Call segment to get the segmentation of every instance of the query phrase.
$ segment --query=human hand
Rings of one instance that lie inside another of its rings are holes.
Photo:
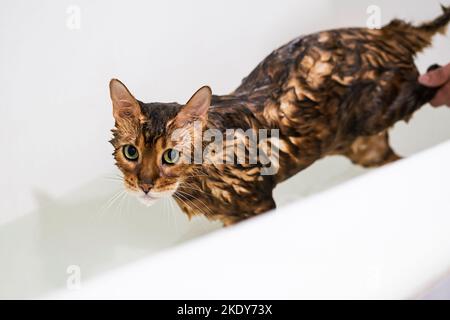
[[[435,107],[445,105],[450,106],[450,63],[445,66],[438,68],[427,73],[419,77],[419,82],[424,85],[430,87],[441,87],[434,97],[430,102],[431,105]]]

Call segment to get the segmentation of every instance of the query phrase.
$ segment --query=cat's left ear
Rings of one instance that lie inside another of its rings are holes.
[[[175,122],[177,126],[181,127],[189,123],[193,122],[197,120],[202,122],[206,124],[208,112],[211,102],[212,91],[209,86],[204,86],[197,90],[194,94],[189,100],[181,109],[175,118]]]
[[[123,83],[117,79],[112,79],[109,84],[110,90],[110,94],[113,105],[113,115],[116,121],[120,122],[124,120],[139,121],[143,119],[143,117],[140,106],[138,102]]]

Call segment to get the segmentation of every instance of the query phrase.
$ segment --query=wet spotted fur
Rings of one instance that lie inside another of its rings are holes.
[[[274,52],[259,64],[234,92],[228,95],[203,97],[211,105],[205,114],[192,115],[203,120],[203,130],[214,128],[223,132],[227,129],[280,129],[279,168],[277,175],[262,176],[261,171],[262,165],[194,164],[168,170],[157,161],[167,146],[170,132],[175,128],[189,127],[191,112],[182,111],[190,104],[164,103],[143,103],[130,98],[128,107],[115,108],[116,127],[114,133],[115,158],[129,188],[138,188],[139,182],[146,181],[160,189],[177,187],[174,195],[179,205],[189,216],[203,214],[212,219],[219,219],[227,225],[275,208],[271,192],[276,185],[327,155],[345,155],[356,164],[368,167],[379,166],[399,159],[389,145],[388,129],[398,121],[409,119],[413,113],[433,97],[437,89],[425,87],[416,82],[419,74],[414,62],[415,54],[431,44],[432,35],[443,32],[450,18],[450,8],[443,8],[443,14],[434,20],[417,26],[396,19],[379,30],[356,28],[325,31],[297,38]],[[135,143],[143,155],[142,162],[131,166],[119,152],[124,143]]]

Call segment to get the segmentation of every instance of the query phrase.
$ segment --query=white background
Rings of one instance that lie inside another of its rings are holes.
[[[83,251],[88,247],[113,251],[110,258],[92,267],[91,275],[114,266],[117,258],[123,263],[149,252],[149,233],[155,232],[152,239],[170,238],[166,245],[217,227],[202,224],[200,231],[189,231],[190,225],[174,208],[170,218],[160,214],[158,220],[144,220],[160,212],[161,206],[146,210],[130,201],[126,204],[141,215],[136,218],[129,210],[121,208],[119,222],[113,222],[115,229],[127,221],[117,237],[121,241],[111,241],[115,233],[108,230],[110,238],[103,245],[88,243],[103,236],[101,232],[95,236],[95,228],[83,235],[88,241],[81,245],[73,239],[87,227],[79,220],[77,229],[72,227],[76,216],[81,220],[97,215],[97,207],[104,204],[118,187],[104,178],[115,171],[108,141],[113,123],[107,83],[113,76],[121,79],[138,98],[144,101],[186,101],[197,88],[208,83],[216,95],[232,91],[255,65],[273,50],[299,35],[324,29],[349,26],[364,26],[368,17],[366,10],[370,4],[380,5],[383,24],[396,17],[419,22],[440,15],[439,1],[328,1],[324,0],[240,1],[30,1],[2,0],[0,14],[0,142],[2,147],[0,167],[0,220],[1,260],[14,256],[6,267],[5,278],[24,270],[25,261],[33,266],[47,270],[49,266],[64,275],[62,268],[72,256],[55,257],[55,251]],[[409,155],[450,138],[450,112],[444,108],[434,109],[426,107],[416,114],[409,126],[401,124],[394,131],[393,142],[400,154]],[[284,203],[326,188],[363,172],[340,157],[320,162],[276,190],[277,203]],[[450,40],[440,35],[435,38],[433,48],[425,51],[417,60],[421,71],[433,63],[445,64],[450,61]],[[81,29],[73,30],[67,27],[67,10],[73,4],[81,9]],[[181,230],[163,232],[155,224],[173,218]],[[136,233],[126,228],[143,222],[149,222],[133,242],[135,251],[129,252],[130,240]],[[24,279],[22,284],[9,287],[18,297],[27,290]],[[91,254],[76,256],[88,265],[97,254],[94,248]],[[57,249],[53,248],[65,232],[74,234]],[[53,277],[38,272],[43,288]],[[14,255],[14,247],[26,243],[21,254]],[[32,246],[36,239],[45,248],[40,252]],[[80,199],[91,199],[93,204],[77,205]],[[37,254],[29,261],[23,259],[31,253]]]

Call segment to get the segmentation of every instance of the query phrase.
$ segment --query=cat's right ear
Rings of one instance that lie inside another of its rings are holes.
[[[117,79],[112,79],[109,84],[110,90],[110,96],[112,101],[113,107],[113,115],[115,120],[119,122],[124,120],[133,121],[139,121],[143,119],[143,116],[138,102],[122,82]]]

